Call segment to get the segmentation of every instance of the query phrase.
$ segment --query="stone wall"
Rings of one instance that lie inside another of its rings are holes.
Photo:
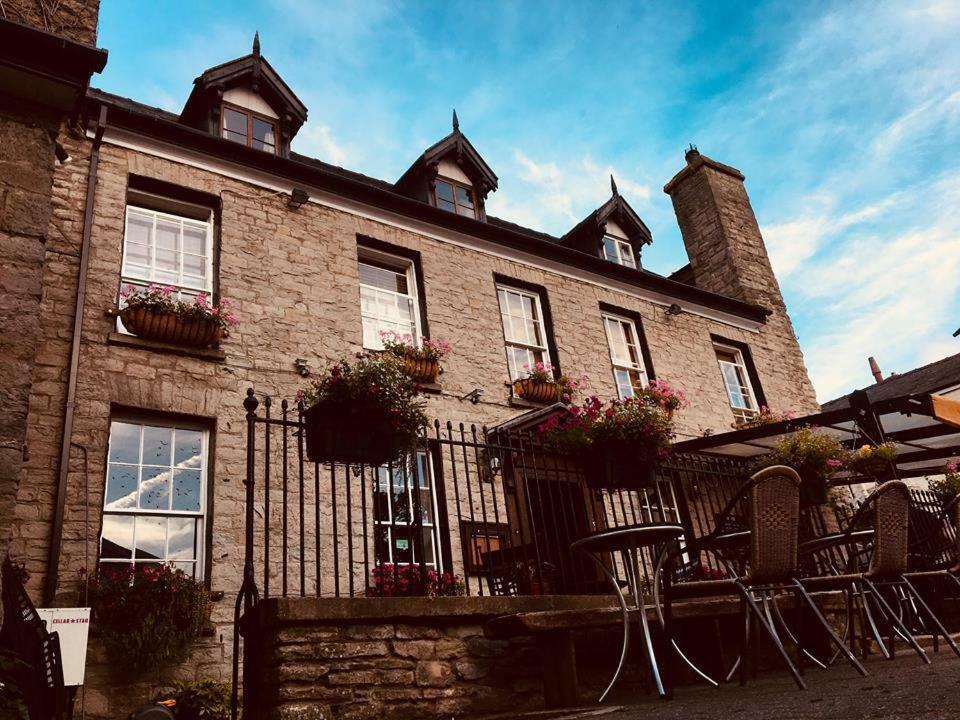
[[[99,0],[5,0],[0,5],[0,15],[6,19],[35,27],[39,29],[59,35],[75,41],[92,45],[96,42],[98,22]]]

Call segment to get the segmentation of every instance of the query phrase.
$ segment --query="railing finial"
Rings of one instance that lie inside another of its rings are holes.
[[[254,414],[260,402],[256,398],[254,389],[251,387],[247,389],[246,397],[242,403],[248,414]]]

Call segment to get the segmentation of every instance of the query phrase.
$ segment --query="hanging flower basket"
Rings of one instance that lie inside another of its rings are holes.
[[[424,336],[420,338],[419,344],[415,342],[413,336],[409,334],[401,335],[392,331],[380,331],[379,335],[385,351],[397,357],[402,360],[404,372],[413,380],[420,383],[435,383],[440,371],[440,360],[450,352],[451,347],[449,342],[445,340],[432,340]]]
[[[218,347],[228,327],[239,323],[231,311],[229,299],[221,298],[217,304],[211,304],[204,293],[199,293],[191,303],[176,299],[176,289],[171,286],[150,285],[146,290],[138,290],[130,285],[123,287],[120,294],[125,306],[118,313],[125,329],[138,337],[188,348]]]
[[[183,317],[172,311],[145,306],[127,307],[120,311],[120,319],[126,329],[133,334],[140,338],[191,348],[218,347],[224,333],[222,327],[210,318],[202,317]]]
[[[305,408],[303,415],[307,456],[311,462],[337,462],[353,464],[385,465],[418,447],[422,431],[427,422],[414,382],[404,371],[402,361],[391,353],[382,353],[374,356],[362,358],[353,365],[343,361],[328,369],[305,391],[300,391],[297,398]]]
[[[657,454],[651,452],[649,448],[634,443],[614,441],[594,444],[580,457],[587,485],[595,489],[610,489],[614,488],[631,489],[650,488],[656,485]]]
[[[513,384],[514,393],[520,398],[533,402],[547,404],[552,404],[558,402],[560,395],[559,387],[556,382],[537,380],[530,378],[516,380]]]
[[[347,406],[331,401],[319,403],[307,409],[303,415],[307,457],[312,462],[337,462],[349,464],[367,464],[373,466],[384,465],[400,457],[404,449],[389,418],[378,408]]]

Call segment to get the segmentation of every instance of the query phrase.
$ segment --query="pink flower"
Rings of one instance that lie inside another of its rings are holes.
[[[826,461],[826,466],[832,469],[837,469],[843,466],[843,463],[840,459],[831,458]]]

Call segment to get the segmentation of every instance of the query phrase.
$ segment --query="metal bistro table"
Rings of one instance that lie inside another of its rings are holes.
[[[621,652],[617,670],[597,702],[603,702],[617,681],[625,663],[630,637],[629,607],[619,582],[606,560],[610,553],[619,553],[625,570],[628,590],[634,601],[633,610],[637,611],[651,676],[661,697],[669,698],[672,694],[668,665],[666,674],[660,671],[647,617],[647,605],[640,582],[640,558],[643,548],[653,548],[678,539],[684,533],[681,525],[651,523],[619,527],[594,533],[580,539],[571,544],[571,549],[583,551],[591,557],[611,583],[617,595],[622,611],[624,632]],[[663,629],[669,647],[670,638],[669,615]]]

